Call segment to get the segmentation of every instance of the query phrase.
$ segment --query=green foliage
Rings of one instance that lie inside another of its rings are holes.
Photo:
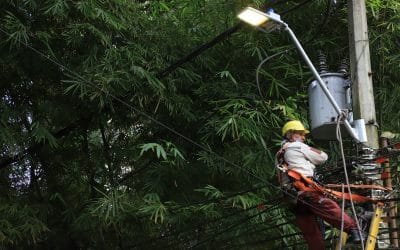
[[[50,16],[60,16],[58,17],[64,18],[68,15],[69,5],[67,1],[63,0],[55,0],[53,1],[49,0],[43,10],[44,10],[44,14]]]
[[[165,161],[167,157],[164,148],[160,145],[156,143],[148,143],[141,146],[142,150],[141,149],[140,155],[143,155],[143,153],[149,150],[153,150],[151,151],[156,152],[158,158],[162,157]]]
[[[284,33],[265,34],[244,26],[228,38],[164,76],[160,73],[179,59],[237,23],[236,13],[248,4],[261,7],[265,1],[180,0],[164,1],[83,0],[79,1],[55,0],[39,1],[31,0],[9,1],[0,1],[0,164],[1,210],[0,231],[0,247],[10,249],[161,249],[189,248],[202,241],[200,248],[218,249],[222,248],[281,249],[298,241],[300,237],[286,238],[263,244],[255,243],[266,239],[296,232],[285,207],[274,208],[272,200],[278,197],[273,159],[280,142],[280,127],[288,119],[300,119],[307,123],[307,87],[311,74]],[[398,134],[400,117],[395,100],[400,97],[398,44],[400,7],[397,1],[367,0],[373,73],[380,127]],[[327,53],[331,70],[347,55],[347,16],[344,1],[336,1],[324,26],[320,29],[328,1],[312,1],[282,16],[299,37],[313,61],[317,61],[317,50],[322,49]],[[266,62],[259,71],[259,87],[255,81],[255,71],[263,58],[285,50],[289,51]],[[280,1],[275,10],[281,13],[294,7],[299,1]],[[243,192],[251,187],[262,185],[260,189]]]
[[[164,220],[167,215],[167,210],[165,206],[160,200],[159,196],[157,194],[151,193],[144,196],[144,206],[139,210],[141,213],[150,215],[150,219],[151,219],[156,223],[163,223]]]
[[[369,33],[371,44],[370,42],[372,68],[374,69],[373,79],[376,95],[376,103],[378,111],[379,123],[382,127],[382,131],[389,130],[396,133],[398,132],[400,123],[398,122],[399,114],[396,110],[396,102],[392,101],[400,96],[399,88],[395,87],[399,78],[398,66],[400,57],[398,53],[392,53],[398,50],[398,37],[400,33],[400,23],[399,21],[400,7],[399,3],[395,1],[368,1],[367,6],[372,15],[369,21],[370,26]],[[386,112],[391,110],[395,112]]]
[[[167,155],[176,158],[183,160],[185,160],[185,159],[182,154],[176,147],[173,143],[165,141],[165,148],[161,145],[157,143],[149,143],[143,144],[139,147],[141,148],[140,155],[141,156],[146,152],[150,150],[156,153],[157,157],[157,158],[165,160],[167,160]]]
[[[263,201],[258,195],[251,193],[244,195],[238,195],[228,200],[228,201],[232,203],[232,207],[236,207],[244,209],[247,209],[255,206],[259,204],[262,204]]]
[[[10,48],[16,47],[20,47],[26,45],[28,41],[29,40],[27,27],[12,13],[10,12],[6,12],[5,16],[3,18],[4,26],[6,29],[8,37],[6,40],[10,42]]]
[[[49,230],[44,221],[40,220],[39,216],[39,212],[37,208],[31,207],[26,206],[28,205],[21,205],[16,203],[12,204],[4,204],[4,202],[0,207],[0,211],[2,215],[2,219],[0,221],[1,228],[0,231],[0,244],[3,246],[11,246],[16,244],[19,242],[25,242],[29,244],[35,244],[41,241]]]
[[[123,192],[112,190],[107,194],[101,192],[103,197],[96,199],[90,206],[90,214],[98,218],[104,225],[108,227],[113,226],[118,226],[124,218],[123,214],[132,209],[132,205],[129,201],[127,195]]]
[[[47,129],[43,127],[38,123],[37,124],[36,122],[32,124],[32,136],[34,137],[34,141],[38,143],[48,143],[50,147],[52,147],[54,148],[58,146],[56,139]]]
[[[223,117],[222,124],[218,120],[215,125],[219,129],[215,132],[222,137],[222,142],[228,134],[232,139],[237,140],[242,138],[248,140],[253,140],[255,141],[262,136],[261,130],[259,128],[263,125],[267,124],[267,120],[265,115],[261,112],[256,110],[252,107],[250,105],[248,101],[241,99],[236,100],[234,99],[224,101],[220,101],[221,104],[225,102],[227,103],[219,108],[219,117]]]
[[[212,198],[220,198],[224,197],[223,193],[221,191],[214,187],[210,185],[205,186],[207,187],[196,189],[195,191],[199,192],[204,193],[205,196]]]

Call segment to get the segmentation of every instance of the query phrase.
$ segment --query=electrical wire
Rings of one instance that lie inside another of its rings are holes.
[[[159,78],[163,78],[182,65],[187,62],[194,59],[196,57],[208,49],[212,47],[234,33],[242,27],[242,23],[239,23],[234,26],[224,31],[214,38],[209,42],[198,47],[196,49],[185,56],[176,61],[169,66],[158,73],[155,75]]]
[[[284,50],[266,58],[260,62],[256,70],[256,82],[259,93],[261,98],[265,98],[261,90],[259,80],[259,72],[261,67],[264,63],[277,56],[284,53],[288,53],[290,49],[291,50],[295,49],[295,47],[292,47],[294,48]],[[319,35],[320,35],[320,32],[323,28],[327,22],[329,15],[331,3],[332,0],[327,0],[327,5],[326,12],[324,16],[324,18],[317,31],[311,38],[307,40],[304,44],[308,44],[312,41]],[[293,8],[288,10],[287,12],[282,12],[282,16],[288,12],[292,11],[305,4],[313,0],[306,0],[301,3]]]
[[[144,245],[147,243],[151,242],[155,243],[153,242],[176,235],[187,232],[188,231],[193,231],[193,228],[200,228],[207,225],[212,224],[214,224],[218,222],[234,216],[236,216],[242,213],[247,212],[253,209],[258,207],[260,205],[255,205],[246,209],[240,210],[227,215],[210,221],[206,221],[198,224],[194,226],[192,225],[187,229],[176,231],[170,234],[169,235],[165,234],[159,237],[148,239],[135,244],[130,246],[131,247],[136,247]],[[279,198],[267,202],[274,204],[274,203],[279,201],[281,199]],[[270,209],[270,211],[274,210],[275,209]]]
[[[270,229],[275,228],[279,226],[285,225],[294,222],[292,221],[288,221],[286,222],[285,222],[275,225],[271,227],[266,228],[258,229],[251,231],[249,231],[245,233],[240,234],[239,236],[251,234],[254,234],[261,231],[266,231]],[[273,218],[272,220],[268,220],[268,222],[272,222],[277,221],[283,218],[284,217],[279,217],[281,218]],[[237,237],[238,236],[234,236],[227,239],[222,239],[224,240],[228,240],[232,238]],[[230,246],[225,246],[228,248],[230,248]],[[283,238],[286,236],[281,237]],[[286,216],[285,218],[287,218]]]
[[[294,219],[288,220],[287,221],[278,223],[280,221],[288,218],[288,216],[286,216],[286,214],[279,216],[272,215],[268,214],[268,216],[263,218],[260,222],[254,223],[251,224],[251,229],[245,228],[245,232],[244,232],[239,235],[245,235],[257,233],[262,231],[266,231],[275,228],[279,226],[290,224],[294,222]],[[221,239],[224,241],[228,241],[230,239],[235,238],[238,236],[236,235],[230,237]],[[280,207],[276,204],[275,203],[273,210],[279,209]],[[254,228],[260,225],[265,225],[270,227]],[[263,210],[266,212],[264,213],[269,213],[270,211]],[[270,216],[274,216],[273,218]],[[268,226],[270,225],[272,225],[272,226]],[[279,224],[274,224],[277,223]]]
[[[216,237],[224,233],[229,231],[238,226],[242,225],[243,223],[248,221],[260,215],[266,211],[262,211],[260,212],[255,214],[238,222],[233,224],[222,231],[220,231],[201,241],[190,247],[190,249],[194,249],[202,245],[207,242],[212,240]]]
[[[323,20],[319,26],[319,27],[312,37],[305,42],[304,44],[308,44],[318,37],[322,32],[321,32],[325,26],[327,22],[330,15],[332,0],[327,0],[327,6],[326,11],[324,15],[324,19]]]
[[[291,245],[285,245],[285,249],[293,249],[297,250],[298,248],[298,246],[307,244],[307,242],[303,241],[301,242],[296,242]],[[283,240],[282,243],[284,243]],[[329,249],[331,248],[326,248]]]
[[[315,1],[313,0],[305,0],[296,5],[291,8],[281,12],[281,15],[284,15],[297,9],[310,2]]]
[[[257,187],[243,191],[231,194],[229,196],[225,196],[220,198],[209,199],[201,201],[195,202],[188,204],[183,204],[176,206],[178,207],[173,207],[167,208],[169,213],[175,213],[179,212],[179,210],[183,209],[196,205],[200,205],[200,204],[204,205],[212,203],[220,202],[233,197],[260,189],[266,187],[264,186],[260,187]],[[147,215],[144,215],[137,218],[135,219],[139,220],[142,219],[147,218]]]
[[[261,98],[265,98],[262,93],[259,81],[259,74],[261,67],[263,64],[271,59],[284,53],[286,53],[290,50],[285,50],[276,53],[270,56],[269,56],[261,61],[258,66],[256,70],[256,82],[259,93],[261,97]]]
[[[261,232],[265,232],[270,230],[272,229],[276,229],[280,227],[285,225],[292,224],[296,221],[294,220],[289,220],[284,222],[265,228],[257,229],[257,228],[254,230],[250,230],[242,234],[239,235],[242,236],[253,234],[256,234]],[[227,245],[226,248],[230,248],[229,241],[230,240],[237,237],[235,234],[234,236],[227,238],[222,239],[225,241],[227,241]]]
[[[191,203],[189,204],[184,204],[179,206],[175,208],[177,210],[191,206],[196,205],[204,204],[208,204],[214,202],[219,202],[233,197],[251,192],[265,188],[265,186],[263,185],[261,186],[256,186],[250,189],[249,189],[231,194],[227,196],[225,196],[218,198],[208,199]]]
[[[251,242],[247,242],[233,246],[231,247],[236,248],[240,248],[247,247],[250,245],[256,245],[263,244],[267,242],[274,241],[281,239],[297,236],[303,234],[300,232],[294,232],[296,233],[292,233],[279,236],[275,237],[273,237],[257,241]],[[298,244],[297,242],[296,245]]]
[[[339,244],[339,250],[343,249],[342,248],[342,239],[344,228],[344,211],[345,207],[344,190],[345,192],[344,187],[344,186],[342,183],[342,199],[341,216],[341,225],[340,229]]]
[[[271,229],[276,229],[277,227],[286,225],[291,224],[295,221],[293,220],[288,220],[282,223],[283,222],[279,223],[278,222],[286,219],[287,217],[284,215],[281,216],[272,218],[270,217],[263,217],[262,221],[252,222],[251,224],[238,228],[237,232],[233,235],[228,235],[227,237],[223,237],[221,236],[219,241],[225,242],[229,242],[231,239],[235,238],[235,240],[238,236],[242,237],[250,234],[254,234],[256,233],[269,231]],[[280,208],[277,205],[275,209],[276,209]],[[272,225],[273,226],[268,226],[268,225]]]
[[[268,207],[268,209],[259,209],[259,205],[254,206],[254,207],[242,210],[244,212],[248,212],[253,209],[256,208],[258,208],[256,209],[262,211],[265,213],[270,213],[281,208],[278,206],[279,200],[277,200],[277,201],[271,204],[267,204],[271,206]],[[218,231],[218,227],[221,225],[216,225],[216,222],[218,222],[222,220],[218,218],[218,219],[213,221],[210,223],[203,223],[195,227],[200,228],[206,225],[207,226],[211,224],[214,224],[214,226],[209,226],[208,230],[214,232]],[[226,217],[225,215],[223,218],[224,220],[228,218],[228,217],[232,217],[234,215],[236,216],[240,213],[234,213]],[[270,222],[274,222],[276,220],[282,219],[280,218],[274,218],[270,220]],[[193,226],[188,230],[192,231]]]
[[[232,224],[232,225],[222,231],[220,231],[215,233],[210,237],[196,244],[193,248],[206,243],[209,241],[213,240],[216,237],[220,235],[230,231],[234,228],[241,225],[242,220],[241,222]],[[279,208],[279,203],[274,203],[276,204],[272,205],[268,208],[268,211],[266,211],[267,209],[261,212],[267,212],[269,213],[274,210]],[[268,218],[268,222],[270,223],[274,223],[274,222],[279,220],[283,218],[284,217],[280,217],[276,218],[276,217],[274,218]],[[248,217],[247,220],[251,219],[254,217],[252,216],[250,217]],[[214,232],[217,231],[216,229]]]
[[[364,250],[364,243],[363,234],[361,230],[359,222],[356,211],[355,210],[354,203],[352,197],[351,189],[347,172],[347,169],[345,157],[343,148],[343,144],[340,127],[341,122],[343,118],[346,119],[345,113],[341,112],[337,119],[336,132],[336,136],[339,143],[343,166],[345,177],[345,179],[348,191],[350,198],[350,203],[357,227],[358,232],[361,240],[361,246],[362,250]]]
[[[232,224],[227,228],[221,231],[215,230],[213,230],[212,235],[204,240],[199,242],[195,245],[190,248],[194,248],[204,244],[208,242],[209,241],[216,239],[214,238],[220,235],[230,231],[235,228],[241,225],[245,222],[249,221],[253,218],[263,213],[269,213],[277,209],[279,209],[279,201],[274,204],[273,204],[267,209],[269,210],[265,209],[264,210],[256,214],[246,218],[238,222],[236,222]],[[273,223],[276,219],[275,217],[274,219],[268,218],[270,219],[269,221]]]

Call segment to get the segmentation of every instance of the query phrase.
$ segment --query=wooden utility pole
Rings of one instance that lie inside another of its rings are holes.
[[[365,0],[347,0],[348,7],[349,33],[350,62],[352,86],[353,107],[354,119],[364,119],[366,124],[367,146],[374,149],[378,149],[379,145],[374,98],[370,57],[368,30]],[[388,229],[388,224],[377,222],[374,226],[371,222],[370,230]],[[372,238],[370,235],[367,240],[368,249],[375,249],[375,242],[371,243]],[[388,248],[389,244],[388,240],[377,241],[383,245],[378,247]],[[378,175],[374,177],[379,183],[381,178]],[[376,209],[381,210],[378,206]]]
[[[348,0],[347,2],[349,10],[348,14],[349,26],[350,65],[351,71],[353,105],[354,119],[364,119],[366,123],[366,130],[368,142],[365,144],[368,146],[375,149],[379,148],[375,106],[372,81],[372,73],[371,68],[367,21],[366,12],[365,0]]]

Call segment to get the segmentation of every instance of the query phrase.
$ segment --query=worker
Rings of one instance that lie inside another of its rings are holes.
[[[304,191],[292,186],[293,180],[290,176],[284,175],[281,178],[281,184],[289,193],[290,198],[297,197],[296,201],[291,208],[296,217],[295,222],[302,232],[304,238],[311,250],[319,250],[324,249],[324,242],[317,218],[324,220],[336,228],[341,229],[341,221],[342,211],[338,204],[327,196],[320,192]],[[313,178],[316,165],[323,164],[328,158],[326,153],[305,144],[305,137],[309,132],[300,121],[294,120],[286,123],[282,129],[282,135],[284,138],[281,149],[277,154],[278,167],[284,171],[282,167],[299,173],[308,178]],[[343,216],[344,224],[344,231],[351,235],[353,243],[357,243],[361,242],[361,237],[364,237],[363,233],[358,231],[356,222],[348,215],[344,212]],[[293,190],[292,194],[289,190]]]

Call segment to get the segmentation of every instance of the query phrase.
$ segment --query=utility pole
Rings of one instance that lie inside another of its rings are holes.
[[[364,119],[366,123],[366,129],[367,139],[366,148],[363,148],[363,157],[367,159],[372,159],[375,154],[372,149],[378,149],[379,145],[376,116],[372,79],[367,20],[365,0],[347,0],[348,10],[349,32],[350,65],[351,71],[352,93],[354,119]],[[362,167],[366,176],[372,181],[378,184],[382,183],[381,177],[379,173],[379,166],[376,164],[365,164]],[[370,233],[375,230],[377,233],[379,229],[388,229],[388,225],[385,223],[378,222],[373,225],[371,222]],[[378,240],[378,246],[382,248],[387,248],[390,244],[388,240]],[[375,248],[375,241],[369,236],[366,243],[373,242],[369,247]],[[372,197],[377,197],[376,192],[372,189]],[[382,211],[377,206],[376,211]]]
[[[365,0],[347,0],[348,7],[349,33],[350,59],[351,76],[352,84],[353,110],[355,119],[364,119],[366,123],[366,130],[368,142],[365,144],[368,146],[375,149],[379,148],[374,96],[373,91],[372,76],[369,45],[367,20]]]

